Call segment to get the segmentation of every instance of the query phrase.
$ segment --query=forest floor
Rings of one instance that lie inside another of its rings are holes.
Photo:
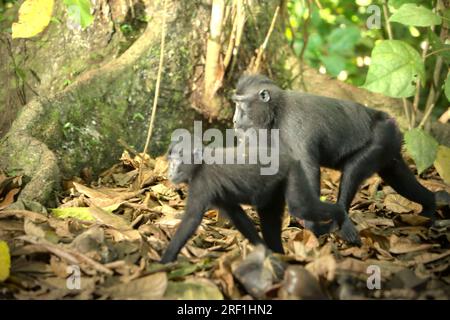
[[[272,254],[262,247],[252,247],[234,227],[214,210],[208,211],[195,235],[182,250],[177,262],[166,265],[157,263],[181,220],[186,196],[186,187],[173,186],[164,176],[167,164],[163,158],[151,159],[152,166],[143,170],[139,179],[139,157],[133,159],[125,152],[120,162],[102,174],[93,183],[88,169],[83,177],[64,182],[65,190],[59,197],[60,205],[58,209],[31,208],[24,203],[22,210],[15,202],[15,209],[8,208],[22,188],[22,177],[7,177],[0,172],[0,240],[6,241],[10,250],[0,250],[0,270],[2,262],[11,258],[10,277],[0,284],[0,298],[21,299],[246,299],[258,298],[281,299],[450,299],[450,227],[449,206],[438,209],[439,221],[434,228],[425,228],[426,219],[417,215],[421,207],[401,197],[376,176],[369,179],[361,187],[350,208],[350,215],[359,230],[363,243],[361,247],[349,246],[334,233],[317,238],[308,230],[303,229],[301,222],[285,214],[282,235],[286,255]],[[328,200],[335,202],[340,173],[325,169],[322,173],[322,196]],[[422,175],[421,183],[431,190],[450,190],[432,169]],[[259,227],[256,213],[248,205],[245,209]]]

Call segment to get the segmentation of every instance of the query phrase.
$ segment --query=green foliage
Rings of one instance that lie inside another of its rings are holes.
[[[411,156],[415,162],[417,167],[418,173],[420,174],[432,165],[436,158],[438,148],[438,144],[436,140],[430,135],[421,129],[416,128],[411,130],[410,130],[405,133],[405,145],[408,152]]]
[[[405,25],[412,26],[420,26],[424,27],[429,26],[438,25],[442,23],[442,18],[431,11],[431,10],[422,6],[418,6],[414,4],[408,3],[400,7],[401,8],[390,17],[389,21],[401,23]]]
[[[416,4],[420,4],[425,3],[430,0],[389,0],[389,5],[390,5],[396,9],[398,9],[405,4],[413,3]]]
[[[93,15],[91,13],[91,4],[90,0],[64,0],[64,4],[66,5],[68,14],[71,21],[80,26],[84,29],[91,25],[94,19]]]
[[[121,24],[120,27],[121,31],[125,34],[131,33],[133,31],[133,27],[131,25],[124,23],[125,24]]]
[[[430,30],[428,33],[428,39],[433,50],[433,51],[437,52],[437,55],[441,56],[445,61],[448,64],[450,64],[450,45],[448,44],[444,44],[440,38],[433,32]]]
[[[336,54],[328,54],[330,55],[320,57],[320,61],[324,64],[326,68],[328,73],[333,76],[338,76],[340,72],[346,68],[346,60],[343,56]]]
[[[450,148],[449,148],[445,146],[439,146],[437,153],[436,159],[434,163],[434,165],[439,174],[447,184],[450,184]]]
[[[288,1],[288,9],[290,14],[289,25],[286,30],[285,34],[295,52],[299,57],[304,45],[305,36],[303,32],[303,26],[309,13],[310,17],[308,28],[308,40],[306,49],[304,53],[304,60],[310,65],[317,68],[324,66],[328,75],[337,76],[343,71],[348,77],[348,82],[359,85],[363,83],[367,65],[362,64],[364,57],[369,55],[374,42],[378,38],[379,30],[365,31],[365,15],[360,13],[362,7],[353,1],[347,0],[334,1],[330,0],[321,1],[323,10],[313,5],[310,12],[304,0]],[[370,4],[371,0],[356,1],[361,4]],[[356,57],[358,57],[359,66]]]
[[[418,76],[422,81],[419,109],[423,110],[425,102],[431,86],[429,82],[432,77],[437,57],[443,57],[445,64],[450,64],[450,44],[443,43],[438,35],[442,21],[450,21],[450,10],[432,10],[436,2],[427,0],[388,0],[388,6],[390,19],[393,36],[398,42],[388,48],[388,42],[377,47],[380,41],[386,41],[388,36],[382,6],[384,0],[320,0],[321,10],[312,1],[310,7],[306,0],[290,0],[287,5],[289,14],[285,35],[299,59],[306,39],[307,45],[302,59],[311,66],[349,83],[394,97],[412,97],[415,92],[415,83]],[[378,12],[368,10],[369,5],[375,5],[379,8],[380,29],[375,28],[369,29],[366,22]],[[432,117],[448,108],[446,96],[442,94],[436,102]],[[429,41],[430,45],[427,58],[424,64],[420,53],[424,41]],[[434,30],[430,29],[431,25],[438,25]],[[304,28],[307,23],[306,33]]]
[[[330,44],[328,49],[330,53],[345,55],[353,55],[355,46],[359,40],[361,36],[360,35],[360,30],[355,26],[348,27],[344,27],[333,30],[326,41]]]
[[[387,40],[379,42],[372,52],[372,60],[364,87],[369,90],[375,92],[382,93],[388,96],[395,97],[408,97],[414,95],[415,91],[415,86],[414,81],[418,75],[421,79],[425,79],[425,71],[423,62],[419,53],[412,47],[403,41],[395,40]]]
[[[445,81],[445,94],[448,100],[450,101],[450,73],[448,73],[447,78]]]

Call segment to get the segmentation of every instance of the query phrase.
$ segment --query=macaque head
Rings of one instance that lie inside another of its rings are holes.
[[[202,148],[196,148],[190,143],[186,143],[183,139],[182,141],[172,142],[167,153],[168,165],[168,177],[171,182],[175,184],[184,183],[188,183],[194,176],[198,168],[202,162]]]
[[[236,106],[235,112],[233,118],[233,124],[235,129],[241,129],[246,130],[250,128],[261,129],[270,129],[274,118],[274,107],[280,98],[282,90],[276,86],[274,82],[264,76],[258,75],[244,75],[239,80],[237,85],[236,92],[232,97],[233,102],[235,102]]]

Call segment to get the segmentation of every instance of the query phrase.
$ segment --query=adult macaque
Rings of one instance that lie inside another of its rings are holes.
[[[315,222],[334,220],[340,227],[345,217],[345,211],[340,205],[323,202],[311,191],[298,161],[293,161],[286,155],[280,155],[277,172],[272,175],[261,174],[261,164],[257,163],[233,164],[206,164],[203,160],[204,151],[188,148],[181,142],[171,144],[168,153],[169,166],[168,173],[169,179],[174,183],[187,183],[189,188],[185,212],[182,221],[163,256],[161,262],[166,263],[175,260],[179,252],[200,224],[204,213],[211,208],[216,208],[223,214],[229,217],[238,230],[253,244],[265,243],[259,236],[253,223],[243,210],[239,204],[247,204],[254,205],[260,218],[262,233],[264,240],[270,249],[276,252],[283,253],[281,238],[282,215],[287,201],[289,212],[297,217]],[[214,148],[215,155],[220,154],[225,155],[230,149]],[[260,149],[248,148],[248,156],[253,152],[259,154]],[[233,153],[236,154],[237,148],[232,148]]]
[[[375,172],[401,195],[422,205],[422,215],[429,218],[433,221],[436,207],[434,194],[419,183],[402,158],[401,149],[403,138],[393,118],[383,112],[366,107],[358,103],[293,91],[283,90],[268,78],[260,75],[244,75],[239,79],[233,101],[237,104],[233,120],[235,128],[246,129],[250,128],[279,129],[280,146],[295,159],[301,161],[307,181],[300,182],[311,185],[315,198],[320,194],[320,166],[342,170],[338,201],[347,211],[361,183]],[[328,231],[313,222],[306,222],[307,227],[319,234]],[[347,220],[347,225],[353,224]]]

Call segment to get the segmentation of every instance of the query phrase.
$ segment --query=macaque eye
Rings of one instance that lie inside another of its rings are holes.
[[[269,102],[271,98],[270,95],[269,91],[265,89],[264,89],[260,91],[259,94],[260,99],[264,102]]]

